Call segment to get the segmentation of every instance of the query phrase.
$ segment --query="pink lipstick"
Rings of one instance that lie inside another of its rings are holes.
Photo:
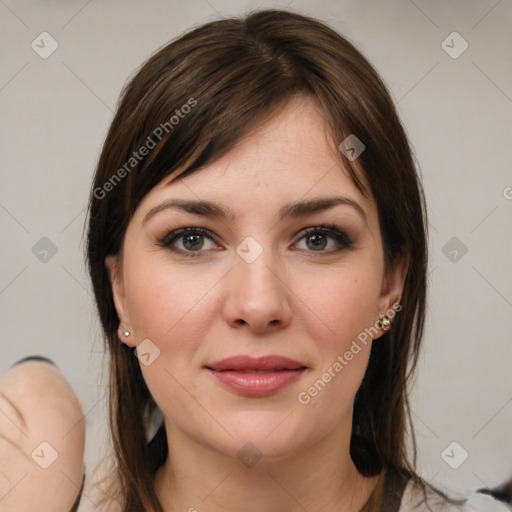
[[[204,367],[223,384],[229,388],[242,394],[250,396],[265,396],[273,394],[285,387],[299,380],[302,375],[307,368],[303,363],[283,356],[273,355],[257,358],[243,355],[239,355],[208,364]]]

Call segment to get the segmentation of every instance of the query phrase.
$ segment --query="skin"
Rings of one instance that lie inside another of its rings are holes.
[[[0,511],[10,512],[44,510],[50,512],[69,512],[77,497],[82,482],[85,428],[82,409],[76,396],[63,375],[53,365],[38,361],[27,361],[13,368],[0,378]],[[53,459],[56,453],[56,458],[48,467],[44,467]]]
[[[400,300],[408,263],[405,258],[386,274],[376,204],[372,199],[361,194],[334,154],[337,145],[329,139],[321,112],[312,99],[296,98],[278,115],[250,135],[224,157],[184,179],[165,179],[145,196],[128,226],[121,256],[106,258],[120,322],[119,337],[133,348],[148,338],[161,353],[150,365],[140,365],[150,391],[164,414],[171,456],[157,474],[155,487],[165,510],[251,511],[358,511],[366,503],[380,476],[367,478],[358,473],[349,454],[354,397],[365,373],[372,340],[306,405],[299,403],[296,395],[312,386],[361,333]],[[300,380],[268,397],[248,397],[223,387],[203,366],[236,354],[260,355],[279,354],[298,360],[308,367]],[[234,218],[218,219],[166,208],[142,222],[151,209],[170,199],[208,200],[233,209]],[[358,204],[364,214],[346,203],[298,218],[278,219],[278,210],[288,202],[340,195]],[[198,237],[187,244],[181,235],[172,246],[199,255],[194,258],[175,253],[158,243],[169,232],[180,227],[203,227],[215,233],[216,239]],[[354,242],[350,248],[340,245],[334,237],[318,238],[320,249],[301,231],[324,224],[333,224]],[[250,264],[235,251],[248,235],[254,238],[264,251]],[[263,457],[249,468],[236,454],[249,442]]]

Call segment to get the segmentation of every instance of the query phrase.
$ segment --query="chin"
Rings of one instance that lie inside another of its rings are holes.
[[[270,414],[265,414],[260,411],[252,414],[245,411],[238,420],[225,423],[230,425],[227,429],[233,437],[226,434],[219,438],[209,440],[212,447],[216,450],[230,457],[236,457],[242,461],[253,458],[265,462],[276,462],[287,458],[308,445],[308,438],[303,426],[299,428],[292,420],[293,414],[286,418],[290,411]]]

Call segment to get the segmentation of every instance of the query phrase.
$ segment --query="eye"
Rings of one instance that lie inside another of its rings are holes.
[[[347,234],[341,231],[334,226],[330,227],[322,226],[310,227],[298,234],[302,235],[299,240],[295,245],[297,248],[306,250],[309,252],[332,253],[340,251],[344,249],[350,249],[354,244]],[[298,247],[299,243],[304,240],[304,247]]]
[[[214,239],[213,234],[204,228],[197,228],[189,227],[171,231],[162,238],[157,244],[167,248],[173,252],[188,256],[194,257],[207,250],[215,249],[216,245]]]
[[[188,257],[200,257],[205,251],[219,249],[215,241],[216,236],[207,229],[196,227],[187,227],[174,230],[167,233],[157,244],[168,249],[173,252]],[[300,232],[298,241],[294,245],[295,248],[309,252],[316,252],[322,254],[329,254],[338,252],[345,249],[349,249],[353,247],[353,243],[346,233],[333,226],[318,226],[316,227],[310,227]],[[305,243],[303,247],[299,247],[301,243]]]

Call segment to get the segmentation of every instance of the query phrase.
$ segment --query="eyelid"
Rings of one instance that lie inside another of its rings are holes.
[[[205,236],[209,238],[218,243],[218,238],[213,232],[206,228],[191,226],[188,226],[180,228],[172,229],[166,232],[164,236],[158,240],[157,244],[162,246],[167,247],[174,241],[190,233],[197,233]]]
[[[320,255],[323,254],[333,254],[342,250],[347,250],[353,248],[354,243],[351,237],[347,234],[345,230],[333,224],[328,225],[326,224],[321,224],[308,227],[301,230],[296,234],[297,239],[293,245],[295,245],[304,238],[311,233],[320,233],[333,239],[338,243],[341,248],[328,251],[307,251],[314,254],[315,252]]]
[[[337,248],[325,251],[306,251],[307,253],[317,256],[336,254],[342,251],[353,249],[354,244],[352,238],[340,226],[322,224],[320,225],[312,225],[298,231],[293,237],[295,240],[291,246],[296,246],[299,242],[310,234],[319,233],[336,241],[339,247]],[[168,230],[164,236],[157,241],[157,244],[171,251],[171,252],[189,257],[198,257],[205,253],[215,249],[211,249],[192,251],[187,251],[173,247],[173,243],[188,234],[199,234],[208,238],[220,246],[219,239],[215,233],[206,228],[193,226],[187,226]]]

